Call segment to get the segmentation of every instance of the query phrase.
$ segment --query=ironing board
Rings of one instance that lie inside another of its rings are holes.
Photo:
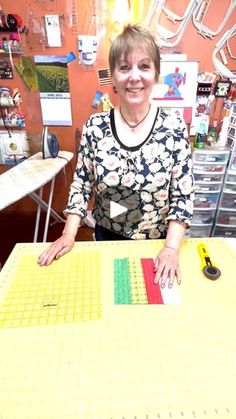
[[[34,236],[33,242],[37,242],[41,210],[43,208],[46,212],[46,217],[44,226],[43,241],[44,243],[46,241],[47,237],[50,215],[57,221],[66,221],[55,211],[51,207],[54,189],[55,179],[56,175],[62,170],[73,157],[73,153],[66,151],[59,151],[57,158],[51,158],[43,159],[42,152],[38,152],[21,163],[13,167],[4,173],[0,175],[0,210],[5,208],[18,201],[26,196],[30,196],[37,204],[37,211],[35,223]],[[50,188],[48,202],[43,201],[43,186],[49,182],[50,182]]]

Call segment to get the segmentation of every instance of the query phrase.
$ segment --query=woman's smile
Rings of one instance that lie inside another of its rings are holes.
[[[144,89],[143,87],[135,88],[131,88],[127,87],[126,90],[131,93],[138,93]]]

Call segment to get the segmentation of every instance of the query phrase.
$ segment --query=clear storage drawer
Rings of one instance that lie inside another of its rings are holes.
[[[195,208],[216,208],[219,196],[219,193],[213,193],[207,192],[209,193],[195,193],[194,209]]]
[[[194,209],[192,221],[192,224],[201,224],[199,225],[206,224],[212,224],[215,214],[215,209],[202,210],[198,209]]]
[[[216,225],[214,229],[213,236],[216,237],[236,237],[236,227],[225,227]]]
[[[209,237],[211,233],[212,226],[210,225],[208,226],[192,226],[186,231],[185,236],[186,237],[194,238],[201,237]]]
[[[208,162],[223,163],[227,163],[229,155],[229,152],[225,150],[226,151],[219,151],[204,149],[204,151],[201,150],[201,151],[194,150],[193,155],[193,161],[197,163],[201,162],[204,163]]]
[[[215,173],[224,173],[225,171],[226,163],[218,164],[214,163],[216,164],[207,163],[203,164],[197,163],[199,164],[194,163],[193,170],[194,173]]]
[[[217,174],[211,173],[194,173],[194,178],[195,182],[218,182],[222,183],[223,179],[223,173],[215,173]]]
[[[199,192],[210,191],[220,192],[221,188],[221,183],[203,183],[195,182],[195,192]]]
[[[236,194],[232,193],[224,192],[222,196],[222,197],[221,201],[220,206],[224,208],[229,208],[231,209],[236,207]]]
[[[230,165],[229,169],[233,171],[236,171],[236,154],[235,154],[230,164]]]
[[[236,183],[236,173],[231,173],[229,171],[226,177],[226,180],[227,182],[231,182]]]
[[[236,193],[236,181],[235,183],[227,182],[226,181],[224,188],[225,191],[229,192]]]
[[[236,227],[236,209],[235,211],[231,210],[227,210],[221,209],[218,214],[217,217],[217,224],[227,225],[231,225]]]

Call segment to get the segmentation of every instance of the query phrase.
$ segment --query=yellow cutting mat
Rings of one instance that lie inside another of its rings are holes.
[[[210,256],[222,273],[218,281],[211,281],[204,277],[197,249],[198,239],[186,239],[182,247],[180,260],[183,280],[178,288],[182,303],[176,305],[150,305],[146,304],[114,305],[113,261],[124,257],[144,258],[155,257],[162,244],[160,241],[127,242],[77,242],[72,252],[47,268],[36,267],[37,256],[49,244],[18,244],[0,273],[0,312],[13,291],[21,292],[20,279],[30,289],[34,281],[32,276],[39,272],[42,279],[42,289],[49,290],[49,285],[60,283],[58,289],[64,286],[76,293],[76,284],[68,285],[69,280],[75,277],[88,282],[89,296],[94,295],[99,309],[88,311],[94,315],[83,321],[83,309],[78,316],[67,318],[68,313],[58,321],[40,325],[33,307],[36,323],[5,325],[0,330],[0,418],[7,419],[189,419],[236,419],[236,319],[235,310],[236,282],[234,273],[236,265],[236,254],[224,239],[210,238],[203,241],[208,249]],[[40,300],[40,304],[50,304],[44,309],[54,312],[59,296],[67,293],[54,290],[54,294]],[[37,298],[38,293],[31,289],[31,298]]]

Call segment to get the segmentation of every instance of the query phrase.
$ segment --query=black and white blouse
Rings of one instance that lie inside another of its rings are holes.
[[[114,232],[133,239],[157,238],[164,237],[169,220],[178,220],[190,226],[193,210],[193,183],[191,151],[185,122],[179,116],[166,114],[163,109],[157,110],[156,117],[148,135],[140,145],[133,147],[128,147],[122,143],[117,134],[114,115],[114,109],[108,112],[97,113],[90,116],[83,128],[82,136],[77,164],[70,190],[68,203],[65,209],[65,214],[72,213],[85,217],[89,200],[94,195],[94,201],[93,215],[98,224]],[[124,206],[127,200],[129,210],[122,215],[114,218],[110,217],[109,199]]]

